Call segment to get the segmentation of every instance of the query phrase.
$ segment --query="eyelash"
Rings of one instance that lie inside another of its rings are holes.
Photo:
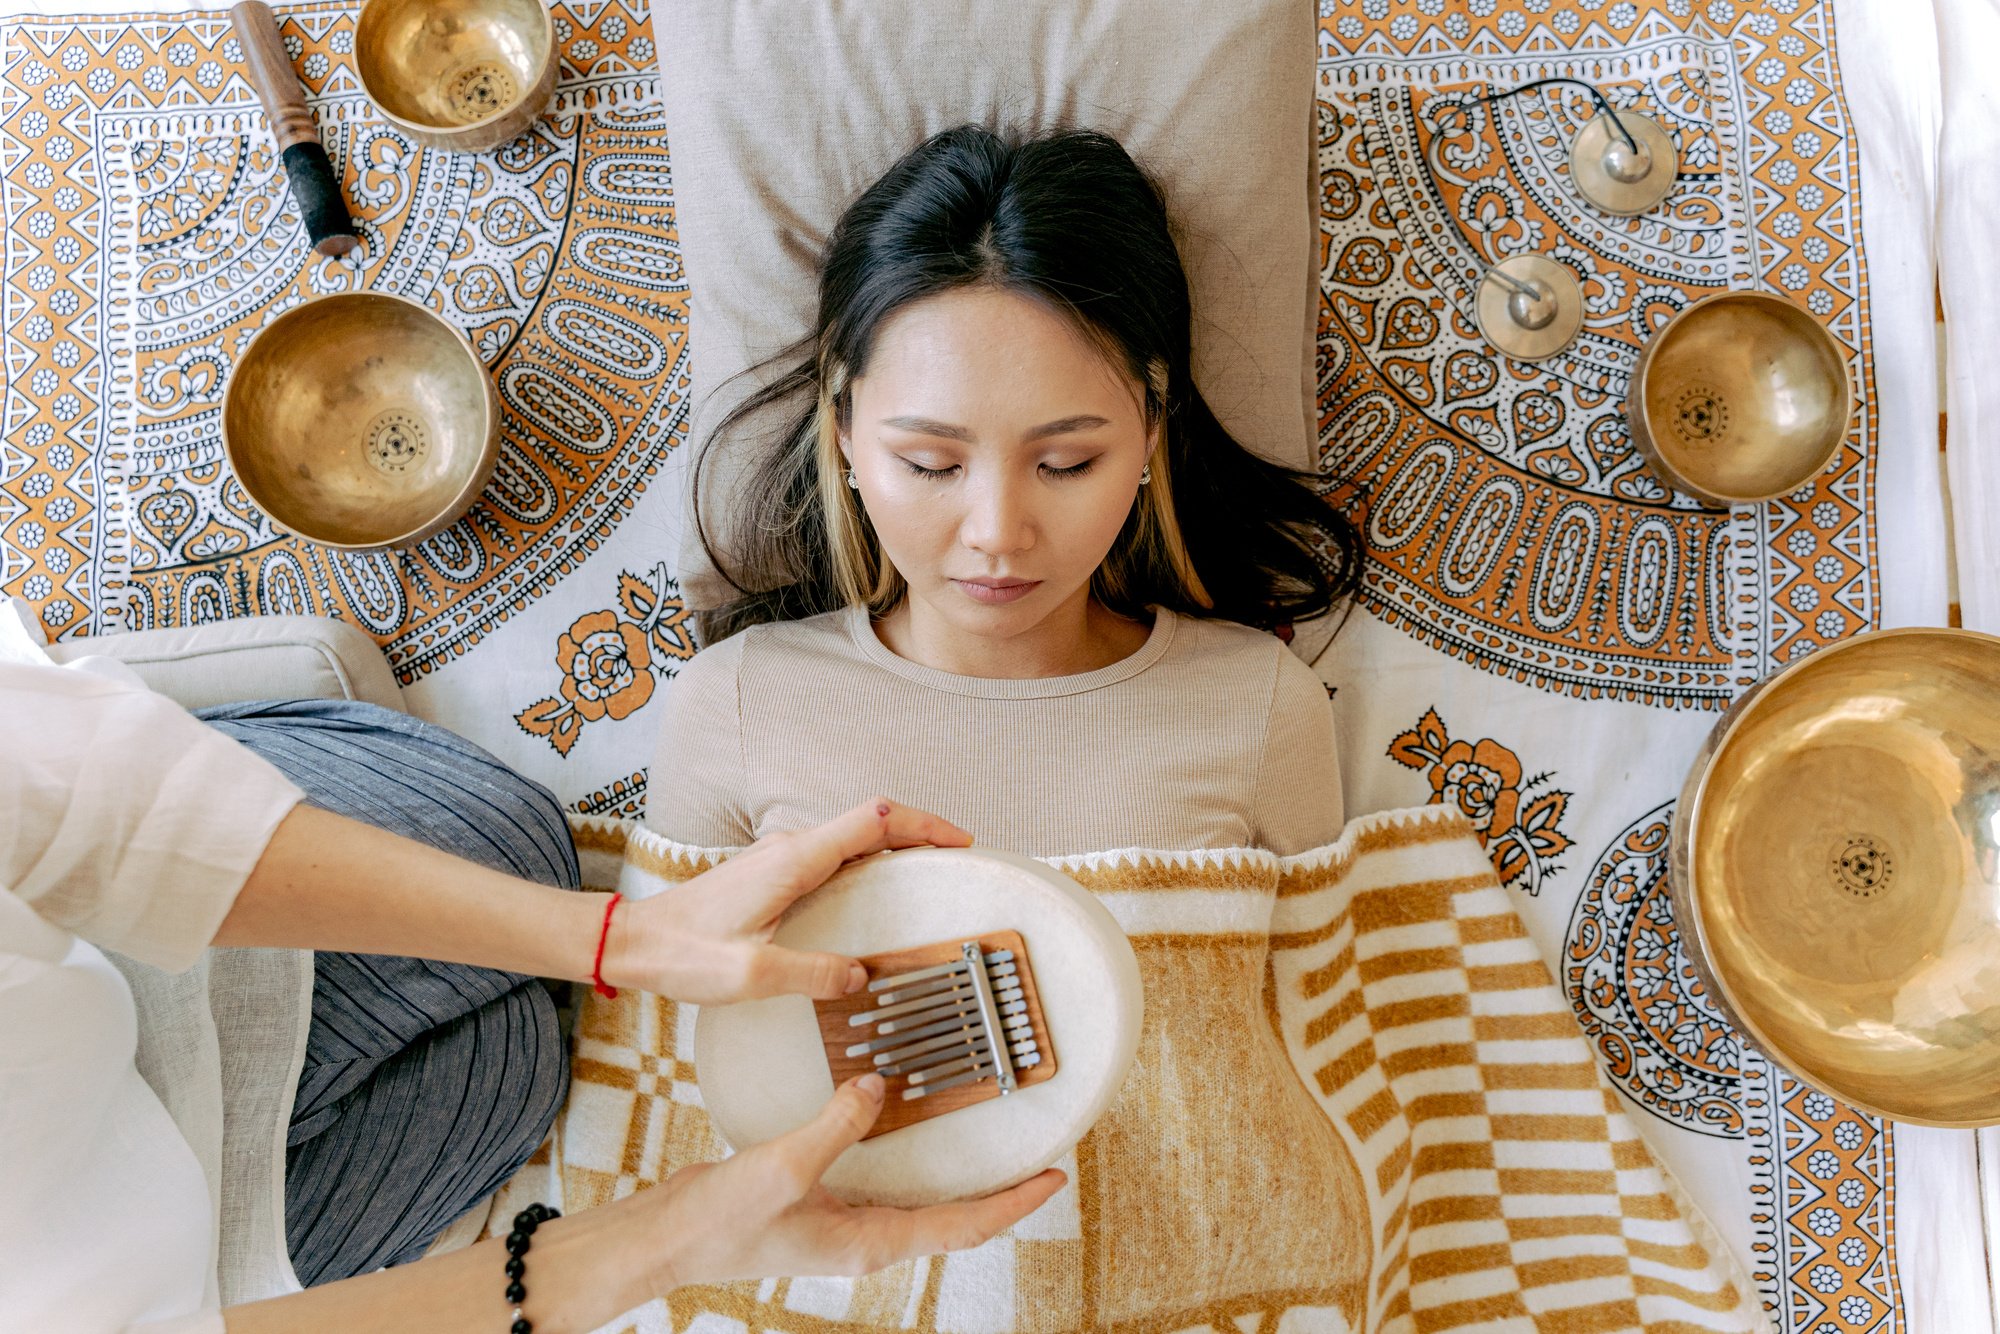
[[[941,479],[951,474],[957,465],[943,469],[932,469],[923,467],[905,458],[897,457],[914,475],[933,480]],[[1044,466],[1046,471],[1052,476],[1063,478],[1072,478],[1082,476],[1092,468],[1096,460],[1088,459],[1080,463],[1067,468],[1056,468]]]

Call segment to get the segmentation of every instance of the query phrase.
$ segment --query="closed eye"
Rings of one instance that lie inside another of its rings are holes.
[[[959,465],[951,465],[941,468],[926,467],[898,454],[897,459],[915,476],[933,480],[942,480],[958,471]],[[1066,478],[1080,477],[1090,471],[1097,462],[1097,458],[1091,458],[1063,468],[1047,464],[1042,465],[1042,471],[1051,477]]]

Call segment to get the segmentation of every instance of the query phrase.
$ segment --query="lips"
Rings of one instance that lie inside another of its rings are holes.
[[[952,579],[953,583],[969,597],[976,601],[987,604],[998,604],[1012,602],[1026,596],[1039,586],[1041,581],[1010,579]]]

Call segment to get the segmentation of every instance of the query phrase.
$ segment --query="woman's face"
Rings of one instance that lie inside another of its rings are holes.
[[[910,587],[912,599],[957,630],[988,638],[1009,638],[1037,627],[1057,608],[1086,605],[1088,584],[1132,509],[1140,475],[1154,444],[1143,410],[1143,389],[1060,316],[1033,300],[992,288],[968,288],[916,302],[893,314],[878,331],[865,374],[853,380],[849,429],[840,440],[881,546]]]

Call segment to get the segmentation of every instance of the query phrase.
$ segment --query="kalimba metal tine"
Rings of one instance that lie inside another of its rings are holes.
[[[887,1007],[905,1001],[969,985],[969,979],[960,971],[926,981],[882,992],[877,996],[876,1003],[878,1007]]]
[[[939,976],[949,972],[963,971],[967,969],[967,961],[962,957],[946,963],[872,980],[867,987],[870,992],[877,992]],[[997,964],[1011,962],[1014,956],[1008,949],[983,955],[984,962],[990,967]]]
[[[988,1068],[974,1070],[931,1084],[912,1085],[903,1091],[902,1098],[906,1101],[918,1099],[993,1077],[994,1072]]]
[[[978,1019],[969,1013],[963,1016],[953,1018],[909,1032],[881,1038],[847,1047],[846,1054],[851,1057],[873,1054],[877,1052],[894,1048],[915,1039],[951,1032],[970,1030],[977,1031]]]
[[[942,1007],[949,1004],[961,993],[968,1000],[974,995],[969,983],[963,982],[956,986],[898,1004],[888,1004],[879,1009],[859,1011],[848,1018],[849,1026],[862,1026]]]
[[[966,962],[962,959],[955,959],[948,962],[917,970],[871,980],[867,987],[871,993],[909,985],[929,979],[966,971]]]
[[[909,1077],[909,1082],[912,1086],[933,1084],[965,1070],[978,1070],[990,1074],[995,1066],[990,1051],[984,1051],[913,1073]]]
[[[975,1070],[934,1083],[917,1084],[905,1089],[902,1094],[903,1100],[909,1101],[933,1095],[991,1077],[991,1071]],[[1018,1062],[1019,1069],[1029,1069],[1040,1063],[1041,1057],[1037,1054]]]
[[[886,1078],[901,1074],[906,1075],[913,1071],[921,1071],[947,1062],[965,1059],[969,1050],[961,1043],[948,1046],[887,1065],[878,1066],[876,1071]],[[983,1042],[972,1045],[970,1055],[987,1059],[990,1048]]]
[[[979,999],[976,993],[969,993],[964,997],[881,1022],[875,1026],[875,1031],[883,1036],[910,1031],[957,1014],[973,1015],[978,1013]]]
[[[877,1065],[878,1072],[887,1077],[928,1069],[948,1061],[965,1059],[968,1053],[961,1044],[953,1042],[937,1049],[889,1064]],[[1016,1059],[1034,1056],[1038,1050],[1037,1044],[1030,1039],[1008,1044],[1008,1050]],[[983,1040],[971,1046],[969,1055],[987,1059],[990,1048]],[[1024,1063],[1018,1059],[1014,1062],[1018,1066]],[[928,1082],[912,1078],[912,1082]]]
[[[877,1067],[924,1053],[962,1044],[964,1040],[962,1033],[952,1033],[911,1043],[905,1047],[892,1049],[873,1054],[872,1058]]]

